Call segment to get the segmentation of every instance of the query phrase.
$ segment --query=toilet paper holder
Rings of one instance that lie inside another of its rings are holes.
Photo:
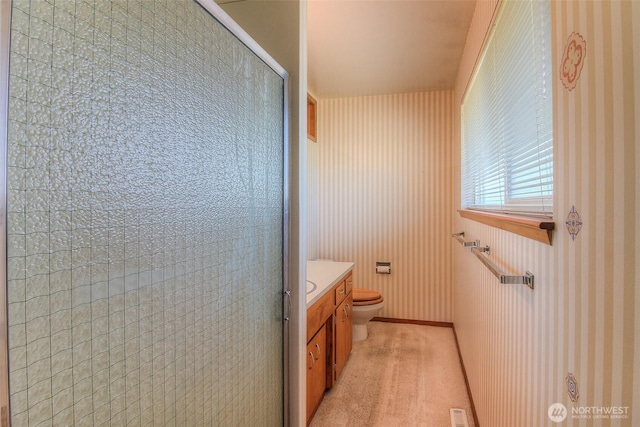
[[[376,262],[376,274],[391,274],[391,263],[389,262]]]

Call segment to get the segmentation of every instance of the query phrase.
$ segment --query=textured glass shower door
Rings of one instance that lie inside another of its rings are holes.
[[[7,260],[11,416],[14,425],[206,425],[275,426],[283,424],[283,335],[282,330],[284,171],[284,80],[193,0],[12,0],[7,159]]]

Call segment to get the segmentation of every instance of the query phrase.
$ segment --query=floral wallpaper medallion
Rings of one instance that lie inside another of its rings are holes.
[[[565,379],[567,386],[567,392],[571,400],[571,401],[575,403],[578,399],[579,398],[579,394],[577,380],[573,374],[574,373],[568,373],[568,374],[565,378]]]
[[[575,32],[572,32],[567,41],[561,63],[560,74],[560,78],[565,88],[570,91],[574,89],[579,78],[583,65],[586,52],[586,42],[580,34]]]
[[[583,224],[580,215],[576,210],[574,205],[571,209],[567,217],[566,224],[568,231],[572,238],[573,241],[575,238],[579,232]]]

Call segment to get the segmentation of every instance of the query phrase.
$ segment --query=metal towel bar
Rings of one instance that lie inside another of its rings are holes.
[[[464,241],[465,231],[452,234],[453,237],[465,247],[470,247],[475,256],[487,267],[502,284],[523,284],[532,289],[534,288],[534,275],[527,271],[524,276],[518,275],[506,275],[488,256],[490,253],[490,247],[488,246],[480,247],[480,240],[470,241]]]
[[[534,278],[533,274],[527,271],[524,276],[520,275],[507,275],[487,256],[490,252],[489,245],[484,247],[475,247],[471,248],[472,253],[487,267],[502,284],[522,284],[527,285],[530,289],[534,289]]]

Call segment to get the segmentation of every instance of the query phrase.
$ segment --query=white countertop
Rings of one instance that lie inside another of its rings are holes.
[[[329,290],[343,277],[355,267],[353,262],[314,261],[313,261],[307,261],[307,280],[315,284],[317,288],[306,295],[307,309],[319,299]]]

